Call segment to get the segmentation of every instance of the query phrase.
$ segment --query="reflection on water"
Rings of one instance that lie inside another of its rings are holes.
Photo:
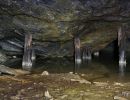
[[[74,63],[72,59],[68,61],[65,58],[64,60],[58,59],[52,60],[54,61],[49,60],[44,62],[43,60],[37,62],[35,69],[34,67],[34,72],[39,73],[45,70],[46,70],[51,73],[67,73],[72,72],[81,74],[85,74],[89,77],[86,78],[90,80],[101,81],[116,81],[129,82],[130,80],[130,62],[127,62],[127,66],[118,66],[118,60],[114,60],[111,52],[103,51],[99,57],[93,57],[93,59],[91,60],[87,60],[82,62],[82,64],[79,63],[75,64]],[[127,60],[130,61],[130,54],[128,54]]]
[[[125,75],[126,69],[126,65],[119,65],[119,73],[120,77],[124,77]]]
[[[58,58],[51,60],[53,59],[42,60],[44,59],[37,59],[36,61],[36,65],[34,66],[33,73],[41,73],[46,70],[47,71],[50,73],[66,73],[73,72],[81,74],[86,74],[86,79],[93,81],[115,81],[130,82],[130,54],[127,54],[127,63],[126,67],[124,66],[118,66],[118,60],[114,60],[113,57],[113,55],[111,51],[102,51],[99,57],[93,57],[93,59],[91,60],[85,60],[81,63],[83,64],[77,63],[79,64],[74,64],[74,60],[71,58],[63,58],[65,59]],[[16,62],[15,63],[16,65]]]
[[[75,62],[74,67],[73,73],[81,73],[79,71],[82,64],[80,63],[76,63]]]

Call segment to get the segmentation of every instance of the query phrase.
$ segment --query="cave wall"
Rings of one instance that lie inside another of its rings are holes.
[[[60,57],[65,56],[69,56],[73,55],[73,41],[74,37],[79,37],[81,41],[81,46],[84,47],[90,47],[92,51],[96,51],[102,49],[110,43],[117,38],[117,33],[118,27],[122,25],[122,24],[126,24],[126,32],[128,37],[129,37],[130,17],[130,1],[128,0],[72,0],[0,0],[0,43],[1,49],[2,49],[9,52],[13,52],[13,49],[15,49],[14,53],[19,52],[17,53],[22,52],[23,48],[18,48],[18,46],[10,44],[7,40],[17,42],[13,40],[15,39],[19,40],[18,44],[23,45],[24,43],[24,35],[30,33],[33,35],[33,46],[36,51],[37,55],[42,55],[47,57],[52,56],[58,56]],[[13,48],[11,49],[8,48]]]

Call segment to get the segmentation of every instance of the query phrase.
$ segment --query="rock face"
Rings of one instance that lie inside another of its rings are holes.
[[[73,54],[73,41],[74,37],[79,37],[81,41],[81,46],[84,47],[86,46],[91,48],[91,51],[99,50],[103,48],[117,38],[117,30],[119,26],[124,22],[127,26],[126,31],[128,35],[130,23],[130,1],[128,0],[72,0],[1,0],[0,3],[0,47],[9,54],[22,54],[23,50],[24,40],[24,36],[29,33],[33,35],[33,47],[35,50],[37,55],[42,55],[46,57],[52,57],[57,56],[55,57],[72,56]]]

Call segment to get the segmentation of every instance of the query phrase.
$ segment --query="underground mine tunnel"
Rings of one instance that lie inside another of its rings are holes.
[[[0,0],[0,100],[98,100],[129,100],[130,98],[130,0]]]

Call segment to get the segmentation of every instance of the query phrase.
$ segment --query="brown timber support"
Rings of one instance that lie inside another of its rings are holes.
[[[81,63],[82,62],[81,57],[81,45],[80,40],[77,36],[75,39],[74,37],[74,42],[75,54],[75,63]]]
[[[118,33],[118,40],[119,54],[119,65],[125,65],[126,67],[126,34],[124,29],[124,25],[120,27],[119,26]]]
[[[32,34],[25,34],[25,38],[24,51],[23,57],[22,66],[24,70],[29,70],[30,71],[32,69],[33,63],[35,59],[35,53],[33,49],[32,48]]]
[[[74,48],[75,62],[74,73],[78,73],[78,71],[80,67],[82,61],[81,56],[81,47],[80,38],[79,37],[75,37],[74,40]]]
[[[91,49],[89,47],[85,47],[83,50],[82,56],[83,60],[91,60],[92,58]]]

